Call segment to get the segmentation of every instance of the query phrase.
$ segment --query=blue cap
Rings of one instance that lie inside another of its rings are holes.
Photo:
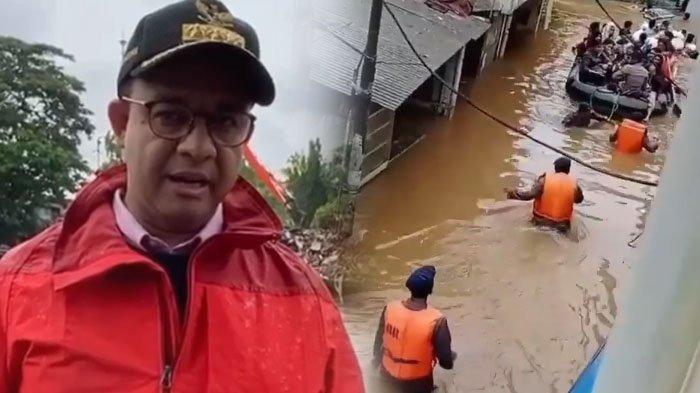
[[[428,294],[432,293],[434,282],[434,278],[436,274],[436,270],[434,266],[422,266],[414,271],[408,278],[406,282],[406,286],[410,291],[415,292],[421,293]]]

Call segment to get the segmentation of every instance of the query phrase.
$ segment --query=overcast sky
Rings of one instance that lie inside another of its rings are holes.
[[[82,100],[94,114],[92,119],[97,131],[97,135],[101,136],[110,129],[106,113],[106,105],[115,95],[117,74],[120,62],[120,38],[128,39],[139,19],[144,15],[172,2],[164,0],[130,0],[108,1],[86,0],[0,0],[0,35],[14,36],[28,42],[45,43],[59,47],[75,57],[75,62],[66,64],[66,71],[84,82],[87,89]],[[305,112],[304,97],[296,97],[289,89],[292,84],[307,81],[303,65],[304,55],[304,34],[310,22],[309,0],[224,0],[232,14],[251,23],[258,33],[261,44],[261,57],[275,80],[278,90],[278,99],[271,107],[254,109],[259,121],[252,145],[265,163],[275,170],[282,167],[291,153],[306,148],[311,137],[320,137],[325,150],[340,143],[341,136],[320,132],[316,115]],[[81,151],[92,167],[97,163],[97,144],[94,138],[84,142]]]

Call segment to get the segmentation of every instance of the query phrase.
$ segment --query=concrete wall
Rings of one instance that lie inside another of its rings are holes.
[[[513,21],[511,34],[517,30],[517,34],[531,32],[535,32],[542,9],[543,0],[528,0],[517,8],[513,13]]]
[[[540,13],[542,9],[543,0],[531,0],[522,5],[528,7],[529,13],[528,20],[526,24],[526,28],[531,31],[535,32],[538,26],[538,20],[541,15]]]
[[[481,63],[481,71],[489,65],[495,61],[498,57],[498,46],[506,19],[505,15],[498,13],[494,13],[492,17],[491,27],[487,31],[484,36],[484,43],[482,48]]]
[[[448,117],[452,117],[457,100],[457,94],[452,91],[455,90],[459,90],[459,85],[462,75],[462,71],[465,54],[465,48],[463,47],[456,53],[445,63],[444,68],[443,78],[449,85],[452,89],[446,86],[439,81],[435,81],[439,87],[440,93],[438,99],[438,113]]]
[[[391,152],[395,113],[388,109],[379,107],[372,113],[368,119],[368,126],[364,149],[365,153],[362,164],[362,180],[361,184],[363,185],[379,174],[383,170],[387,167]]]
[[[690,13],[691,14],[691,18],[697,18],[700,13],[700,0],[690,0],[687,7],[686,11]]]

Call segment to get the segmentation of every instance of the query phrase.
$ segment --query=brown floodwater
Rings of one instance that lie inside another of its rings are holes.
[[[343,310],[347,325],[365,373],[369,392],[378,392],[370,365],[373,340],[380,312],[388,300],[406,298],[405,279],[412,269],[422,264],[434,264],[438,270],[434,293],[428,301],[446,314],[458,356],[453,372],[436,371],[437,383],[449,392],[566,392],[613,326],[630,269],[634,269],[635,249],[627,244],[641,232],[655,189],[611,178],[573,164],[572,169],[584,192],[585,202],[577,206],[571,235],[563,236],[530,225],[531,203],[504,200],[503,187],[528,186],[540,174],[551,169],[556,154],[525,139],[519,138],[462,103],[451,120],[435,120],[423,141],[391,163],[389,169],[364,188],[358,206],[357,224],[364,239],[352,251],[353,265],[346,282]],[[658,179],[676,120],[672,115],[652,119],[652,130],[660,138],[661,147],[656,154],[616,155],[607,139],[612,127],[563,130],[560,120],[576,106],[564,93],[564,83],[574,57],[569,48],[584,36],[588,23],[605,18],[596,5],[564,0],[556,2],[550,31],[533,36],[515,35],[504,59],[493,64],[475,81],[471,94],[475,101],[512,123],[528,124],[539,138],[599,166],[646,179]],[[639,10],[629,3],[606,2],[616,19],[641,21]],[[682,66],[681,81],[692,65],[687,59]]]

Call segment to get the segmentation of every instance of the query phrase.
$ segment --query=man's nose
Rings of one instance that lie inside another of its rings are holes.
[[[217,152],[217,147],[208,130],[205,119],[201,118],[195,118],[192,130],[179,142],[177,149],[178,153],[189,156],[196,161],[203,161],[215,157]]]

